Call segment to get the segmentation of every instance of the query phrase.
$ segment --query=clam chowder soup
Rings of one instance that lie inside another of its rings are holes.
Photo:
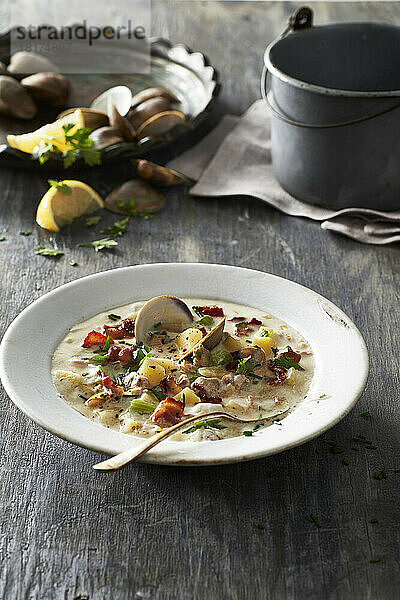
[[[306,397],[313,376],[314,362],[311,348],[298,332],[279,319],[256,309],[227,302],[161,296],[147,301],[122,306],[100,314],[74,326],[56,349],[52,361],[52,376],[59,395],[72,407],[85,417],[103,426],[123,433],[146,437],[194,415],[202,415],[219,410],[243,419],[267,419],[254,424],[238,424],[223,418],[212,418],[190,424],[173,435],[172,439],[187,441],[217,440],[242,435],[251,436],[272,422],[267,418],[278,413],[284,413],[280,418],[283,424],[285,411],[292,409]]]

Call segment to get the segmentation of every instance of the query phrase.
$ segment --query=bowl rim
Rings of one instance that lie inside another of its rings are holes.
[[[316,339],[311,343],[313,350],[321,354],[311,386],[315,397],[302,401],[291,414],[285,418],[285,424],[290,423],[286,430],[273,424],[263,429],[253,436],[208,442],[180,442],[166,441],[143,457],[143,462],[181,466],[215,465],[250,460],[274,454],[306,442],[322,434],[341,420],[354,406],[365,388],[369,370],[368,351],[361,333],[345,313],[321,295],[300,284],[269,273],[228,265],[201,263],[154,263],[112,269],[86,276],[60,286],[43,295],[23,310],[8,327],[0,346],[0,375],[6,392],[19,409],[42,427],[61,438],[86,448],[113,455],[141,442],[143,438],[137,438],[108,429],[83,417],[58,396],[50,377],[50,359],[56,347],[71,326],[79,321],[71,313],[69,323],[55,320],[59,330],[39,360],[39,373],[34,373],[33,383],[25,366],[18,343],[25,343],[25,332],[33,315],[35,325],[41,313],[46,314],[64,298],[75,298],[76,305],[82,307],[78,300],[86,286],[92,292],[106,288],[110,281],[128,282],[132,273],[143,287],[158,289],[164,294],[164,282],[178,276],[196,276],[190,286],[210,285],[214,290],[223,282],[246,283],[241,293],[246,294],[252,284],[254,293],[281,289],[293,296],[295,306],[295,297],[311,302],[295,319],[305,318],[310,311],[309,319],[318,321],[318,326],[329,332],[331,349],[322,338],[319,347]],[[320,400],[316,395],[322,388],[320,381],[322,375],[331,379],[330,385],[336,386],[340,393],[329,389],[330,398],[335,398],[335,404]],[[334,351],[343,351],[338,358],[340,371],[331,375],[321,361]],[[96,298],[96,310],[85,309],[82,320],[110,308]],[[27,333],[36,344],[36,334],[46,340],[44,333],[35,329]],[[200,287],[198,296],[218,300],[213,292],[206,293]],[[336,379],[339,373],[348,378],[351,390]],[[58,420],[60,416],[68,418],[73,427],[66,428]],[[308,418],[314,414],[323,422],[317,426]],[[146,299],[140,295],[125,302],[133,302]],[[305,433],[295,433],[299,425],[305,427]],[[231,296],[219,299],[234,302],[235,298]],[[45,387],[52,395],[51,399],[44,395]],[[107,293],[117,295],[117,289],[113,289]],[[209,277],[210,270],[215,271],[215,277]],[[69,307],[70,313],[78,309]],[[62,314],[67,322],[65,309]],[[350,369],[349,358],[353,361]],[[262,303],[259,296],[256,302]],[[186,296],[197,296],[191,293]]]

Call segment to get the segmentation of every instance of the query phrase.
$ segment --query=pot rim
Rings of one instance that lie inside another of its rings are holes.
[[[291,76],[281,70],[277,65],[273,63],[270,57],[271,51],[277,44],[294,35],[303,35],[309,32],[329,28],[346,28],[357,25],[373,25],[385,28],[395,28],[400,30],[400,27],[393,25],[384,23],[368,22],[359,22],[337,23],[327,25],[315,26],[305,29],[296,31],[292,31],[286,36],[282,36],[272,41],[266,48],[264,54],[264,64],[267,70],[283,82],[290,84],[298,88],[314,93],[327,96],[358,98],[393,98],[400,97],[400,90],[365,91],[345,90],[326,87],[306,82]]]

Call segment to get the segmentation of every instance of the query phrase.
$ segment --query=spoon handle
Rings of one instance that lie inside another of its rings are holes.
[[[104,461],[94,465],[93,469],[100,471],[116,470],[137,459],[161,441],[174,433],[181,428],[195,421],[199,421],[213,417],[219,417],[226,416],[226,413],[220,412],[214,412],[203,415],[196,415],[174,425],[156,434],[139,446],[135,446]]]
[[[256,423],[262,421],[268,421],[288,412],[288,408],[272,415],[259,419],[244,420],[233,416],[221,411],[217,411],[201,415],[195,415],[168,428],[156,434],[142,444],[129,449],[93,466],[93,470],[104,471],[116,470],[137,459],[164,439],[168,437],[180,429],[185,427],[192,422],[197,422],[215,417],[225,418],[240,423]]]

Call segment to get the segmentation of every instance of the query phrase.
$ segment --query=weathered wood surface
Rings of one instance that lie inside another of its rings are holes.
[[[77,241],[96,238],[78,222],[56,237],[33,226],[37,202],[47,187],[45,176],[13,170],[1,170],[1,228],[8,239],[0,244],[1,332],[23,308],[46,292],[72,279],[113,267],[159,261],[193,261],[225,263],[268,271],[305,284],[340,305],[355,321],[365,336],[371,354],[371,374],[366,392],[352,413],[327,434],[298,448],[264,460],[218,468],[184,469],[134,465],[120,472],[101,474],[90,469],[100,456],[51,436],[20,413],[2,391],[0,408],[2,425],[0,476],[1,502],[0,597],[6,599],[53,599],[262,600],[393,600],[399,596],[399,489],[400,485],[399,430],[399,247],[372,248],[320,230],[316,224],[282,215],[253,199],[195,199],[178,190],[168,193],[168,205],[159,220],[135,220],[115,252],[96,253],[90,248],[76,248]],[[219,68],[224,87],[219,110],[242,111],[258,95],[258,80],[263,46],[280,31],[291,4],[188,2],[157,2],[153,9],[153,32],[204,50]],[[400,11],[397,3],[314,4],[317,20],[375,18],[400,22]],[[122,166],[83,176],[102,194],[129,174],[129,166]],[[58,261],[34,255],[33,249],[36,244],[55,244],[67,253]],[[351,437],[360,433],[372,440],[378,449],[351,450]],[[333,455],[328,448],[330,439],[345,447],[346,453]],[[320,529],[305,519],[311,512],[321,521]],[[372,477],[377,470],[385,470],[388,478],[378,481]],[[70,267],[67,260],[74,257],[80,266]],[[18,233],[33,229],[30,238]],[[359,416],[369,409],[371,418]],[[350,465],[341,464],[346,456]]]

